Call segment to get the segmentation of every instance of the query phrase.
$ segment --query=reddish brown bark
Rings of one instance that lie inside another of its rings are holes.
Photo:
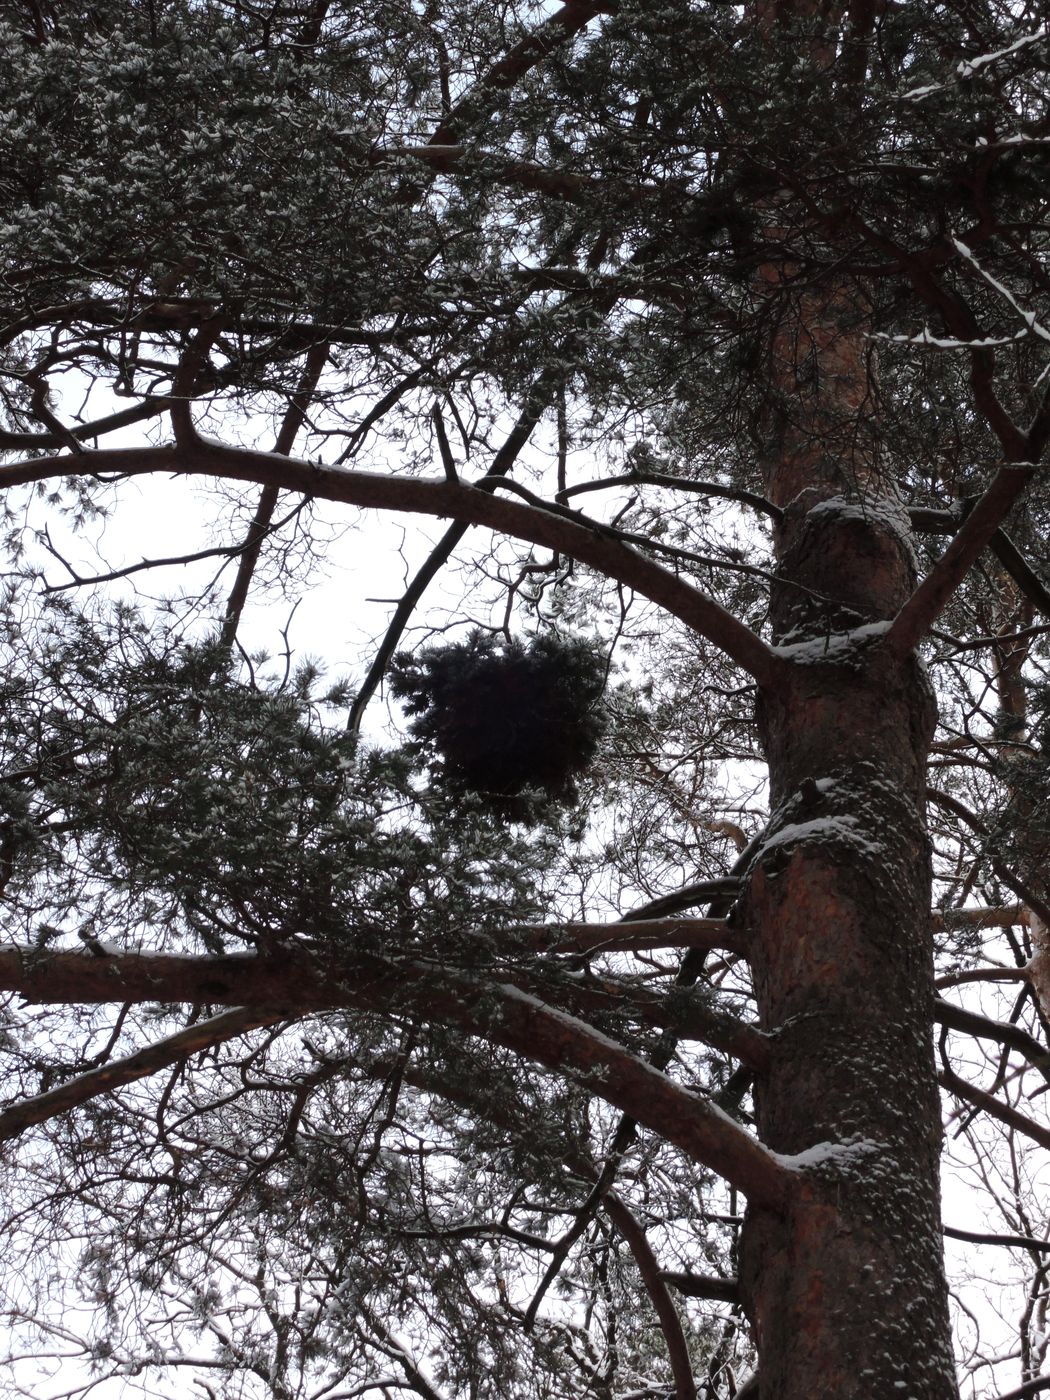
[[[773,368],[781,399],[769,422],[768,495],[784,509],[773,623],[790,663],[789,674],[761,694],[761,728],[770,772],[772,823],[744,895],[760,1024],[775,1040],[777,1054],[755,1088],[760,1136],[779,1153],[807,1153],[806,1184],[783,1216],[752,1207],[742,1243],[741,1281],[759,1348],[761,1400],[946,1400],[955,1395],[940,1229],[938,1170],[940,1118],[931,1036],[934,990],[929,918],[929,854],[924,822],[925,759],[934,721],[934,700],[918,662],[884,647],[878,622],[895,617],[915,589],[905,517],[879,473],[863,338],[861,293],[834,286],[822,296],[810,291],[784,314],[774,342]]]

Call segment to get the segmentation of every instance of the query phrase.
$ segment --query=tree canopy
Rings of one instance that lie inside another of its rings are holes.
[[[0,9],[7,86],[0,116],[0,483],[4,490],[0,787],[4,1105],[6,1393],[484,1400],[950,1400],[1050,1392],[1046,1091],[1050,1005],[1050,883],[1047,878],[1050,350],[1050,37],[1040,6],[988,0],[753,0],[375,1],[341,0],[12,0]],[[345,561],[401,557],[398,598],[337,597]],[[139,490],[165,548],[147,556],[121,526]],[[317,592],[332,600],[324,636],[299,639],[294,606]]]

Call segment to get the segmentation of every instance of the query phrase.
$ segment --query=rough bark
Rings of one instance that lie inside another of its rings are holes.
[[[775,369],[792,415],[771,423],[768,497],[783,508],[773,626],[790,664],[787,675],[762,693],[760,720],[770,778],[771,824],[743,897],[761,1025],[777,1043],[772,1067],[755,1085],[760,1138],[780,1153],[805,1155],[804,1185],[783,1216],[751,1209],[742,1245],[741,1284],[759,1348],[761,1400],[944,1400],[955,1395],[940,1228],[938,1168],[940,1120],[931,1035],[934,989],[928,910],[930,873],[923,798],[926,754],[935,715],[932,693],[916,658],[896,659],[877,624],[896,615],[915,586],[906,515],[880,478],[867,412],[867,371],[856,332],[858,301],[836,289],[821,302],[811,296],[794,309],[795,325],[777,336]],[[801,385],[801,357],[806,360],[811,392]]]

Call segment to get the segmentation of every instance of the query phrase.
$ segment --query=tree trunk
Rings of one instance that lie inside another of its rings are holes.
[[[939,1211],[940,1116],[931,1037],[933,991],[929,850],[924,817],[925,761],[935,715],[933,696],[919,661],[893,662],[878,645],[880,629],[864,626],[893,616],[915,585],[915,570],[904,511],[879,474],[858,292],[836,288],[819,296],[809,291],[782,315],[773,347],[774,404],[765,424],[768,494],[784,509],[773,610],[774,637],[790,662],[780,682],[760,696],[761,728],[770,775],[771,825],[742,906],[753,936],[752,968],[761,1024],[776,1040],[773,1068],[755,1087],[760,1138],[780,1153],[806,1155],[801,1189],[787,1217],[752,1209],[742,1240],[741,1280],[758,1347],[761,1400],[944,1400],[955,1395]]]

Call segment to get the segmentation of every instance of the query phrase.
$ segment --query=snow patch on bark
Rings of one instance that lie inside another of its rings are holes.
[[[780,1164],[789,1169],[800,1172],[833,1166],[841,1169],[850,1168],[880,1154],[882,1149],[879,1143],[871,1139],[858,1138],[843,1142],[822,1141],[797,1154],[775,1154]]]
[[[809,840],[822,841],[833,840],[844,841],[874,857],[880,857],[885,853],[882,844],[872,840],[858,818],[848,815],[836,816],[824,816],[806,821],[789,823],[766,838],[758,855],[763,856],[775,847]]]
[[[783,642],[771,648],[775,654],[796,664],[815,665],[846,662],[855,657],[861,650],[882,638],[891,626],[891,620],[887,619],[862,625],[845,632],[829,632],[823,636],[796,642]]]

